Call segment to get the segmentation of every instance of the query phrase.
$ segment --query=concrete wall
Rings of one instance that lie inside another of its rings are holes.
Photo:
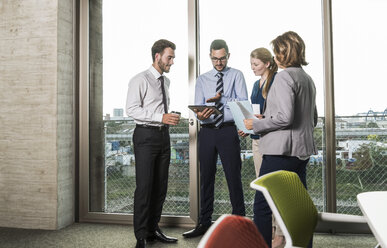
[[[73,16],[75,11],[72,0],[58,0],[58,23],[57,32],[58,30],[57,43],[58,47],[57,52],[57,70],[58,74],[57,81],[57,149],[58,168],[57,189],[58,198],[57,219],[57,227],[60,228],[68,225],[74,222],[74,157],[75,147],[74,132],[75,124],[74,93],[75,91],[73,82],[75,70],[74,64],[75,60],[74,55],[74,29]]]
[[[46,229],[57,229],[73,222],[74,216],[74,181],[73,170],[74,166],[73,151],[74,135],[73,82],[73,0],[41,0],[37,1],[3,0],[0,4],[0,159],[0,226],[7,227]]]

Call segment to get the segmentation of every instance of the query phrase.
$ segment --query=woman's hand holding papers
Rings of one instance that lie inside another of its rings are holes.
[[[246,128],[246,129],[251,130],[253,130],[253,119],[244,119],[244,124]],[[265,117],[264,115],[258,114],[253,116],[257,117],[259,119],[264,119]]]
[[[251,130],[253,129],[253,119],[244,119],[244,124],[246,128],[246,129]]]

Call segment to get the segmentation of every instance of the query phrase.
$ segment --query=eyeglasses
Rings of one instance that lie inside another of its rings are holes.
[[[211,60],[214,62],[219,62],[217,61],[222,62],[223,62],[227,60],[228,58],[228,56],[225,56],[220,58],[212,57],[211,56]]]

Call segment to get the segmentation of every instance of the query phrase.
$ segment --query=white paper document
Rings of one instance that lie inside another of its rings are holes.
[[[260,104],[252,104],[253,112],[256,116],[257,115],[261,114],[260,111]]]
[[[254,134],[253,130],[247,130],[244,124],[243,120],[246,119],[257,119],[254,115],[251,103],[248,101],[236,101],[234,102],[228,102],[228,106],[229,106],[235,122],[235,123],[240,131],[241,129],[244,133],[253,134]]]

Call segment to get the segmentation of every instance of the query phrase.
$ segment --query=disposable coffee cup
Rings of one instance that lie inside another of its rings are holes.
[[[180,118],[181,114],[181,113],[177,111],[171,111],[172,114],[175,114],[179,116]]]

